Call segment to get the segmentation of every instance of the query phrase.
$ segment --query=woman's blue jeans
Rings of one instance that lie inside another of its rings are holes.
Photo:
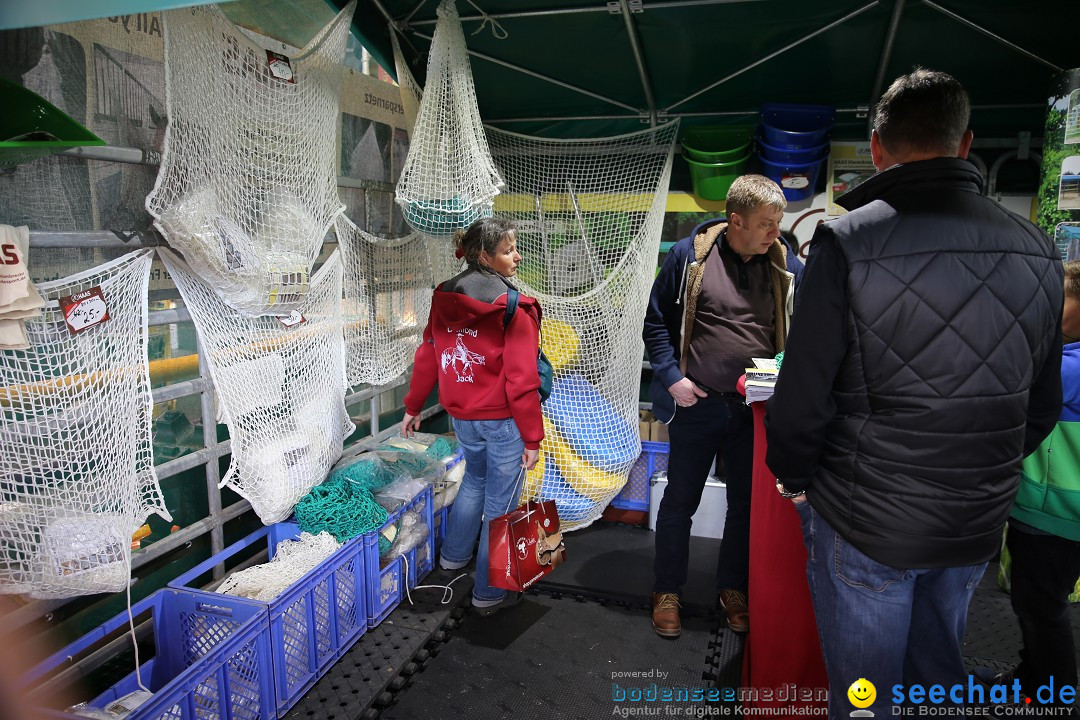
[[[502,601],[507,591],[490,587],[488,580],[488,521],[517,507],[523,475],[521,462],[524,444],[515,422],[510,418],[495,420],[464,420],[453,418],[452,422],[457,438],[463,449],[466,467],[462,484],[451,510],[441,552],[441,558],[451,565],[464,565],[471,558],[479,536],[473,596],[473,605],[489,606]]]

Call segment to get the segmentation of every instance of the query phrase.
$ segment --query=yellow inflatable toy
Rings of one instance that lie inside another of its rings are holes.
[[[553,460],[557,466],[563,479],[578,493],[594,501],[607,502],[621,489],[625,482],[626,476],[605,471],[588,463],[579,456],[561,436],[550,421],[544,416],[545,439],[542,444],[542,453],[545,458],[545,463]],[[539,486],[543,481],[544,469],[539,462],[528,475],[526,487]]]
[[[541,348],[551,363],[555,372],[560,372],[573,364],[578,358],[580,342],[578,335],[570,325],[564,322],[554,319],[544,318],[542,326]]]

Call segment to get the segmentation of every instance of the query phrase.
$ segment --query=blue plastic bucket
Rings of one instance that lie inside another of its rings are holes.
[[[828,155],[830,144],[826,142],[814,147],[802,149],[779,148],[769,144],[758,135],[757,140],[760,157],[775,163],[809,163],[820,159]]]
[[[773,147],[785,149],[805,149],[818,146],[826,141],[833,123],[834,109],[828,106],[767,103],[760,107],[761,134],[765,141]]]
[[[826,158],[807,163],[775,163],[761,156],[762,173],[780,185],[787,201],[795,201],[805,199],[813,195],[821,170]]]

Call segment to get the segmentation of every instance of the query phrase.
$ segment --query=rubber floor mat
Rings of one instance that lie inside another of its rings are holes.
[[[386,720],[415,720],[431,718],[468,718],[472,720],[551,720],[555,718],[609,718],[616,708],[647,705],[662,707],[662,703],[629,700],[642,694],[647,698],[668,688],[705,689],[713,685],[703,678],[703,663],[717,637],[704,619],[689,618],[684,622],[682,636],[675,640],[663,640],[652,631],[650,614],[617,605],[530,593],[519,606],[485,618],[470,613],[439,654],[427,662],[426,666],[379,716]]]

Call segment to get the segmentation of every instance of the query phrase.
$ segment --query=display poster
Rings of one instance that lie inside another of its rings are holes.
[[[1037,222],[1054,240],[1063,258],[1069,260],[1080,259],[1080,68],[1064,71],[1055,79],[1048,101],[1048,110],[1042,157],[1042,177],[1038,192]]]
[[[829,217],[846,214],[846,211],[834,201],[877,173],[876,169],[872,161],[869,142],[832,142],[828,165],[828,181],[826,185],[826,212]]]

